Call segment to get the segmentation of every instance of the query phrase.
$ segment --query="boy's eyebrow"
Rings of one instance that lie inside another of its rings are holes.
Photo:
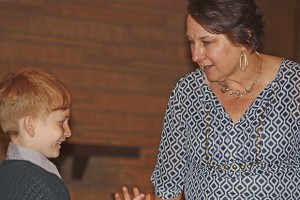
[[[70,118],[70,114],[66,114],[61,116],[64,118]]]

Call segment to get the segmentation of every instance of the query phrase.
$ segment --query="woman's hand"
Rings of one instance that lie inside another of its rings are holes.
[[[139,192],[138,188],[136,187],[133,188],[133,195],[129,194],[127,187],[123,187],[122,189],[123,195],[119,195],[117,192],[115,195],[115,200],[152,200],[151,195],[149,194],[145,195],[145,194]]]

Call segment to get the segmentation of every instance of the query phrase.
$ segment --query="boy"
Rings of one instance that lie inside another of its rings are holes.
[[[11,73],[6,76],[0,84],[0,125],[4,133],[8,135],[10,142],[7,151],[7,159],[0,164],[0,199],[3,200],[38,200],[69,200],[70,196],[69,192],[54,164],[50,162],[47,158],[55,158],[59,156],[61,145],[71,133],[68,123],[72,102],[72,98],[70,93],[66,86],[58,79],[36,68],[24,68],[15,73]]]

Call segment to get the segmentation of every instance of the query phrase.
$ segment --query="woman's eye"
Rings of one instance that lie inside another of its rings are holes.
[[[194,45],[194,41],[189,41],[190,46],[193,46]]]
[[[210,44],[210,42],[206,41],[204,41],[202,42],[203,46],[206,46]]]

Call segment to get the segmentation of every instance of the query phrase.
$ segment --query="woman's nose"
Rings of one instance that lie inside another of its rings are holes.
[[[193,62],[198,62],[205,58],[205,56],[204,49],[200,47],[194,47],[192,50],[192,58]]]

